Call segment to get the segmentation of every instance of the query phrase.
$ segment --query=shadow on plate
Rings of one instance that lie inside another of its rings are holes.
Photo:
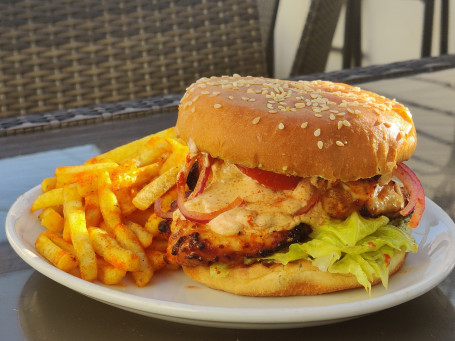
[[[145,340],[186,340],[249,341],[319,339],[353,340],[357,339],[380,340],[394,339],[413,340],[426,340],[430,339],[445,340],[451,339],[455,332],[455,310],[450,301],[439,288],[435,288],[422,296],[406,303],[380,312],[348,321],[330,325],[297,329],[273,330],[243,330],[211,328],[186,325],[154,319],[122,310],[86,297],[59,284],[34,271],[24,286],[18,303],[19,317],[24,336],[28,340]]]

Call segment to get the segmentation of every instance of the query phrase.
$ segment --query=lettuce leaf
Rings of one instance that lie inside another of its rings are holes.
[[[407,252],[417,252],[417,247],[409,227],[404,223],[397,226],[392,225],[387,217],[383,216],[376,218],[363,218],[355,211],[345,221],[335,220],[327,220],[323,225],[313,228],[313,232],[310,234],[311,240],[307,242],[298,244],[292,244],[287,252],[279,252],[265,258],[285,265],[289,262],[304,259],[311,261],[313,265],[324,271],[332,273],[349,274],[356,276],[357,280],[369,293],[371,289],[371,282],[374,277],[379,278],[387,289],[389,273],[388,268],[390,259],[396,250]]]
[[[221,278],[226,277],[229,273],[229,268],[227,264],[221,263],[214,263],[209,267],[210,276],[216,278]]]

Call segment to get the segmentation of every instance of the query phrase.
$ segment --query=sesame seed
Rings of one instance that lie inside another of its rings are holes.
[[[249,88],[248,87],[247,93],[255,94],[256,93],[253,89]]]
[[[242,100],[247,101],[250,99],[247,97],[241,97]]]
[[[237,78],[238,78],[242,77],[238,74],[236,73],[232,75],[234,76],[232,77]]]
[[[191,113],[194,113],[195,111],[195,107],[193,106],[191,110]]]
[[[302,128],[306,128],[308,126],[308,122],[303,122],[300,127]]]
[[[329,118],[330,116],[330,120],[335,120],[336,118],[334,114],[330,114]]]
[[[361,112],[360,110],[355,110],[354,113],[358,115],[362,113]]]
[[[273,105],[269,103],[268,105],[267,103],[267,108],[272,109],[273,109]]]
[[[350,108],[348,108],[347,111],[348,112],[352,114],[354,114],[354,110]]]
[[[321,149],[323,148],[323,142],[322,141],[318,141],[317,144],[318,148]]]
[[[252,124],[256,124],[260,121],[260,117],[258,117],[260,116],[256,117],[252,120]]]
[[[205,90],[200,92],[202,93],[200,94],[205,95],[209,95],[210,93],[210,92]]]
[[[234,100],[234,97],[233,96],[229,96],[227,97],[231,100]]]
[[[274,114],[278,112],[277,110],[269,110],[269,113]]]
[[[318,137],[319,135],[320,137],[321,131],[319,128],[314,131],[314,136]]]
[[[284,128],[284,124],[283,123],[279,123],[278,128],[278,129],[283,130]]]
[[[321,114],[314,114],[315,117],[321,118],[324,116]]]
[[[344,127],[345,126],[350,127],[351,125],[349,121],[345,120],[343,122]]]
[[[300,108],[304,108],[305,107],[305,103],[299,102],[300,103],[295,103],[295,108],[300,109]]]
[[[344,146],[344,143],[340,141],[336,141],[336,145],[339,146]]]
[[[382,114],[380,110],[376,108],[374,108],[374,112],[379,115],[381,115]]]
[[[207,85],[203,83],[199,84],[198,83],[198,87],[202,89],[205,88],[206,88]]]
[[[346,113],[344,112],[340,112],[342,113],[337,113],[337,116],[345,116]]]
[[[212,92],[211,96],[215,97],[213,96],[217,96],[221,93],[217,91],[213,91],[215,92]]]
[[[343,125],[343,121],[338,121],[338,129],[340,130],[341,129]]]
[[[385,127],[390,128],[391,126],[392,125],[388,122],[384,122],[384,126],[387,126]]]
[[[223,106],[220,104],[214,104],[214,108],[217,109],[221,108]]]
[[[247,101],[252,102],[256,101],[255,100],[255,98],[251,98]]]

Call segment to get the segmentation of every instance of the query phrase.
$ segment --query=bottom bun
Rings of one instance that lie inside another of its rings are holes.
[[[353,275],[337,274],[321,271],[312,265],[310,261],[302,260],[301,261],[289,263],[286,265],[279,264],[267,265],[260,263],[248,266],[235,267],[230,269],[229,274],[225,277],[212,277],[208,266],[187,267],[183,266],[184,273],[194,280],[212,288],[240,295],[253,296],[283,296],[312,295],[321,294],[350,289],[362,286]],[[400,269],[405,260],[407,254],[404,252],[396,252],[391,259],[389,270],[389,277]],[[374,278],[372,286],[380,282],[380,278]]]

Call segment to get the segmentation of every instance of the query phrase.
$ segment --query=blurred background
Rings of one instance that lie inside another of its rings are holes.
[[[23,0],[19,1],[0,1],[0,119],[0,128],[13,128],[30,122],[26,115],[101,104],[150,98],[167,94],[182,94],[190,83],[201,77],[235,74],[285,78],[376,64],[383,64],[432,56],[446,55],[455,52],[455,0],[170,0]],[[68,117],[55,113],[47,121],[59,123]],[[84,118],[102,116],[98,108],[93,108],[90,115],[85,112]],[[42,116],[34,121],[46,119]]]
[[[448,9],[443,8],[443,0],[361,0],[349,2],[356,3],[360,8],[360,15],[355,17],[355,21],[359,20],[361,51],[361,65],[366,66],[376,64],[382,64],[422,57],[422,50],[425,39],[430,47],[428,55],[436,56],[440,54],[439,46],[441,41],[441,26],[444,12],[448,20],[448,33],[447,42],[449,55],[455,53],[455,24],[453,20],[455,16],[455,1],[447,0]],[[285,77],[289,76],[312,1],[308,0],[280,0],[277,15],[275,33],[275,77]],[[343,49],[345,42],[347,1],[343,1],[326,66],[325,71],[339,70],[343,68]],[[425,21],[426,14],[427,18],[427,37],[424,37]]]

